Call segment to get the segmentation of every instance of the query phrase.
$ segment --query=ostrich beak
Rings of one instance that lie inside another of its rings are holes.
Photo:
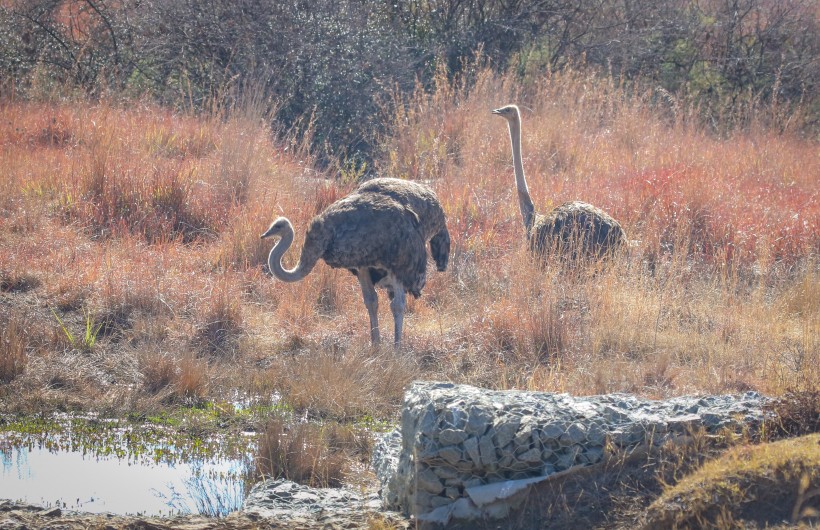
[[[501,114],[500,110],[502,109],[496,109],[491,111],[491,113],[495,115],[499,115]]]
[[[273,227],[272,225],[269,229],[262,234],[260,235],[260,239],[264,239],[273,235]]]

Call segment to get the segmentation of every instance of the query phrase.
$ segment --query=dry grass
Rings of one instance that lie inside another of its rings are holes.
[[[820,390],[787,392],[769,404],[766,408],[772,417],[769,426],[768,433],[770,437],[791,437],[820,432]]]
[[[20,375],[25,369],[27,361],[27,353],[28,341],[25,335],[25,327],[24,323],[15,318],[1,322],[0,329],[0,383],[8,383]]]
[[[368,451],[366,438],[349,427],[337,425],[287,421],[275,416],[266,425],[260,441],[256,459],[256,472],[262,478],[283,478],[315,487],[337,487],[341,485],[349,472],[351,459],[356,460],[355,455],[361,455],[363,450]]]
[[[653,529],[714,528],[725,529],[746,527],[751,521],[758,527],[788,523],[813,525],[820,516],[820,492],[817,487],[820,477],[820,435],[814,434],[803,437],[754,446],[742,446],[730,449],[721,457],[706,463],[699,469],[665,491],[648,509],[644,527]]]
[[[274,134],[252,105],[205,118],[183,115],[138,102],[126,109],[111,103],[50,104],[10,102],[0,103],[0,299],[5,307],[27,307],[26,324],[38,330],[27,353],[27,368],[1,387],[3,410],[116,407],[197,402],[238,392],[279,392],[289,405],[314,417],[346,419],[364,416],[391,418],[400,405],[403,386],[419,377],[487,386],[585,394],[626,391],[649,397],[756,390],[772,395],[812,389],[820,378],[820,197],[815,180],[820,171],[816,141],[754,127],[725,139],[707,135],[666,97],[660,105],[656,94],[569,69],[522,87],[513,75],[495,75],[478,67],[472,83],[450,82],[443,73],[432,90],[418,92],[385,117],[392,125],[376,167],[380,173],[427,181],[436,189],[445,209],[453,242],[450,270],[430,273],[422,298],[409,301],[403,351],[371,350],[359,287],[349,273],[319,265],[302,283],[275,282],[263,273],[269,245],[257,237],[277,215],[288,215],[296,228],[296,251],[311,217],[351,189],[352,183],[318,170],[305,146]],[[527,251],[514,190],[507,125],[489,111],[511,101],[523,107],[525,171],[539,212],[572,198],[592,202],[622,221],[637,247],[612,262],[575,268],[533,262]],[[72,351],[50,310],[54,309],[76,335],[88,318],[103,326],[91,351]],[[381,322],[390,323],[389,304],[381,303]],[[292,250],[284,259],[292,267],[299,255]]]

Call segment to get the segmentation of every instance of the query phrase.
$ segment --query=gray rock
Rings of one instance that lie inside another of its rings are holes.
[[[429,504],[432,508],[437,508],[437,507],[450,505],[453,501],[453,499],[443,496],[435,496],[430,499]]]
[[[542,452],[535,448],[529,450],[518,456],[518,460],[525,463],[530,464],[537,463],[542,461]]]
[[[531,443],[534,439],[538,439],[538,435],[533,436],[535,430],[531,416],[527,416],[522,421],[516,434],[515,435],[513,440],[517,446],[523,445]]]
[[[438,457],[451,464],[452,465],[456,465],[463,460],[463,452],[460,448],[453,446],[449,446],[443,448],[438,451]]]
[[[487,431],[493,419],[492,412],[477,406],[472,406],[469,411],[467,423],[464,430],[469,434],[479,436],[484,435]]]
[[[603,445],[606,439],[606,431],[600,424],[596,423],[592,423],[589,427],[586,434],[587,442],[592,445]]]
[[[419,426],[418,431],[424,435],[428,437],[432,435],[436,432],[437,428],[438,417],[436,413],[432,408],[428,408],[423,415],[419,421]]]
[[[445,466],[436,466],[432,468],[432,469],[440,479],[446,480],[451,479],[458,479],[461,475],[457,470],[451,467]]]
[[[478,447],[478,438],[472,437],[465,440],[464,447],[468,455],[472,461],[475,465],[480,467],[482,465],[481,458]]]
[[[444,491],[444,486],[434,471],[429,468],[424,468],[417,472],[416,477],[417,489],[436,495]]]
[[[241,512],[254,519],[268,519],[286,523],[305,524],[309,521],[320,522],[333,526],[346,527],[354,525],[364,524],[368,518],[377,513],[390,516],[391,512],[383,511],[381,500],[376,490],[361,493],[345,488],[312,488],[282,479],[270,479],[258,483],[252,488],[241,508]],[[399,518],[398,514],[393,514],[393,518]]]
[[[465,431],[461,430],[449,429],[445,429],[438,433],[438,439],[439,443],[443,446],[448,446],[462,443],[467,439],[469,435]]]
[[[541,442],[545,443],[549,441],[558,441],[566,433],[567,425],[563,422],[557,422],[555,423],[549,423],[541,427],[539,433]]]
[[[629,420],[629,415],[627,411],[622,407],[617,407],[609,405],[605,405],[602,412],[603,416],[607,422],[615,424]]]
[[[578,444],[586,440],[587,432],[587,427],[581,423],[577,422],[570,425],[565,433],[561,436],[560,441],[563,443],[574,444]]]
[[[373,465],[382,487],[382,499],[387,506],[418,517],[420,521],[432,521],[433,515],[448,517],[460,513],[483,517],[504,512],[508,507],[479,508],[470,504],[464,493],[466,488],[541,475],[545,476],[575,466],[594,464],[604,459],[604,444],[611,443],[623,449],[631,449],[643,444],[660,443],[701,426],[711,432],[726,428],[739,430],[762,422],[762,406],[767,399],[753,393],[736,396],[683,397],[660,401],[647,400],[624,394],[578,397],[568,395],[533,392],[484,390],[469,386],[444,383],[416,382],[406,392],[400,428],[377,441],[374,450]],[[422,499],[413,497],[418,486]]]
[[[498,463],[498,457],[496,452],[496,448],[491,437],[485,435],[480,438],[478,444],[480,455],[480,461],[483,466],[490,466]]]
[[[520,425],[520,419],[515,417],[510,419],[498,420],[493,424],[493,437],[496,447],[503,447],[512,442]]]
[[[583,453],[578,456],[578,461],[585,464],[594,464],[599,462],[603,459],[604,453],[603,448],[597,447],[590,448],[586,448]]]

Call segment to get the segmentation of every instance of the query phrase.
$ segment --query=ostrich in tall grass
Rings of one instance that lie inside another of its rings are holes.
[[[521,212],[529,244],[530,250],[541,257],[554,253],[571,258],[597,258],[605,256],[626,243],[626,235],[620,224],[603,210],[584,202],[574,201],[561,204],[545,215],[536,213],[529,192],[523,168],[521,148],[521,118],[517,105],[508,105],[491,111],[507,120],[511,142],[515,180]]]
[[[439,271],[446,270],[449,256],[450,238],[446,225],[444,213],[433,190],[424,184],[393,178],[378,178],[365,182],[349,195],[334,202],[312,220],[306,234],[298,264],[291,270],[283,269],[281,258],[291,246],[294,238],[294,230],[289,220],[283,217],[276,219],[261,238],[278,237],[279,241],[273,246],[268,258],[268,268],[277,279],[287,282],[299,281],[309,274],[321,257],[330,267],[348,269],[358,278],[370,321],[371,341],[374,345],[380,342],[378,318],[378,298],[375,286],[387,290],[394,319],[394,340],[396,347],[400,345],[407,292],[418,298],[426,282],[427,256],[425,246],[429,242],[430,252]]]

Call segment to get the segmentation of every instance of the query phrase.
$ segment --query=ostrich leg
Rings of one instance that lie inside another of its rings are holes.
[[[392,291],[392,298],[390,303],[390,307],[394,317],[394,344],[397,348],[400,344],[403,324],[403,317],[406,305],[406,294],[403,286],[397,282],[395,282]]]
[[[362,291],[364,303],[367,309],[370,322],[371,342],[374,346],[380,343],[380,336],[378,320],[378,296],[371,278],[369,268],[358,268],[357,275]]]

